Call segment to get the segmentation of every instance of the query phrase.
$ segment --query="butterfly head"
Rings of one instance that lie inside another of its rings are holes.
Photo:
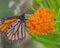
[[[24,24],[25,20],[25,14],[22,14],[20,17],[21,22],[23,22]]]

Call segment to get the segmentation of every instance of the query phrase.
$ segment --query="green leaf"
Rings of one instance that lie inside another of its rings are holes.
[[[44,0],[35,0],[35,2],[41,6],[42,8],[42,6],[46,8],[47,6],[48,8],[47,2]]]
[[[60,8],[56,0],[52,0],[51,2],[51,0],[47,0],[47,2],[50,8],[53,8],[55,11],[55,15],[54,13],[55,17],[58,16],[59,8]]]
[[[21,14],[17,14],[14,16],[21,16]]]
[[[59,6],[60,6],[60,0],[55,0]]]
[[[31,14],[25,14],[25,19],[28,19],[30,15]]]
[[[46,7],[44,8],[48,7],[47,2],[45,0],[41,0],[41,5],[42,3],[43,7]]]
[[[53,34],[50,34],[46,35],[41,35],[37,37],[45,39],[47,42],[54,44],[59,44],[60,46],[60,36],[58,35]]]
[[[56,46],[52,44],[50,44],[46,43],[48,44],[44,44],[46,48],[56,48]]]
[[[58,18],[59,14],[60,7],[56,0],[55,1],[55,16],[57,16]]]
[[[32,39],[43,44],[46,48],[56,48],[56,46],[51,43],[47,42],[48,41],[40,37],[39,39],[38,37],[31,34],[30,34]]]
[[[54,0],[50,1],[52,0],[47,0],[48,4],[50,8],[54,8],[55,6],[55,4]]]
[[[33,0],[30,0],[30,7],[34,12],[35,10],[35,9],[33,5]]]
[[[34,0],[36,3],[40,5],[40,0]]]
[[[59,16],[58,20],[55,21],[55,24],[53,33],[56,34],[60,34],[60,20],[59,22],[60,18]]]

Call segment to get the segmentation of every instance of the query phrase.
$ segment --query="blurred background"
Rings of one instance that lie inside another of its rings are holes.
[[[52,8],[55,9],[56,12],[55,12],[55,16],[58,17],[57,19],[59,18],[60,19],[59,16],[60,16],[60,0],[0,0],[0,18],[6,18],[6,17],[14,16],[15,15],[19,13],[23,14],[21,13],[32,14],[38,7],[42,6],[46,8]],[[10,42],[5,39],[4,36],[2,33],[0,33],[0,48],[60,48],[60,26],[59,29],[57,29],[58,28],[58,26],[56,27],[55,33],[53,35],[51,34],[51,36],[49,35],[44,36],[44,35],[41,36],[41,39],[40,36],[37,38],[38,37],[30,36],[29,34],[26,33],[26,38],[23,41],[20,42],[19,41],[16,41],[16,42]],[[56,33],[57,31],[58,33]],[[39,37],[40,39],[38,39]],[[56,35],[56,34],[58,34]],[[60,24],[59,25],[60,25]],[[59,35],[58,35],[59,34]],[[46,38],[47,37],[47,38]],[[46,38],[46,39],[45,38]],[[41,43],[40,43],[41,42]],[[52,43],[53,43],[53,44]],[[56,46],[56,47],[55,47]]]

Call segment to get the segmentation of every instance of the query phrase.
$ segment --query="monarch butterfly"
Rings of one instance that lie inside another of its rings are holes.
[[[8,18],[4,18],[0,19],[0,31],[4,33],[5,34],[7,39],[9,40],[13,40],[11,41],[16,40],[23,40],[21,39],[25,38],[25,32],[24,28],[25,24],[25,19],[24,15],[26,14],[22,14],[19,18],[19,16],[10,17]]]

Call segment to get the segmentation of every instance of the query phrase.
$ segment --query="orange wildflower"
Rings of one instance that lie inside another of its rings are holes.
[[[51,20],[54,19],[53,13],[54,15],[54,10],[50,9],[46,9],[41,7],[35,12],[33,13],[35,14],[30,15],[30,16],[27,20],[27,25],[31,33],[33,33],[37,35],[40,34],[46,34],[52,32],[54,28],[54,22]]]

